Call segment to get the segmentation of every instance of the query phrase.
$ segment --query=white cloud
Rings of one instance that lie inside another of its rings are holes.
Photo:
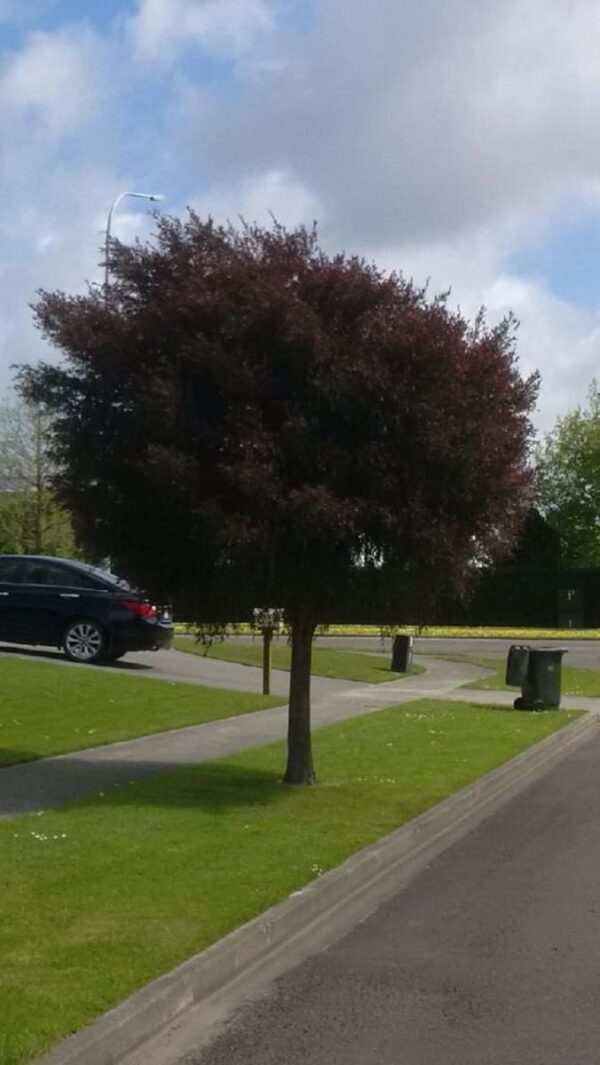
[[[314,25],[302,34],[282,35],[263,63],[250,66],[240,92],[228,97],[207,92],[182,94],[176,121],[177,136],[189,167],[199,167],[217,204],[224,188],[239,195],[255,173],[283,173],[320,207],[321,236],[328,247],[372,254],[378,263],[401,269],[422,283],[430,276],[432,292],[452,287],[453,297],[470,316],[485,302],[493,318],[513,307],[521,322],[518,347],[524,369],[540,368],[543,378],[538,424],[550,424],[561,408],[583,399],[600,352],[597,312],[570,305],[547,290],[542,276],[535,284],[513,275],[509,260],[552,223],[559,224],[559,209],[575,212],[578,206],[600,210],[600,63],[600,7],[592,0],[457,0],[451,6],[428,0],[413,5],[385,0],[323,0],[314,7]]]
[[[600,358],[599,320],[596,310],[576,307],[550,292],[541,273],[535,282],[515,275],[514,256],[579,209],[600,212],[600,7],[595,0],[418,0],[314,0],[304,22],[295,16],[310,5],[279,0],[135,0],[123,0],[121,21],[105,19],[105,36],[81,25],[34,33],[0,67],[2,155],[0,238],[7,252],[0,268],[1,363],[37,355],[41,349],[26,305],[38,286],[79,290],[85,277],[101,278],[99,246],[109,204],[124,187],[157,188],[168,195],[168,211],[188,202],[219,220],[269,222],[269,212],[288,225],[317,219],[326,248],[367,254],[386,268],[400,268],[421,283],[430,277],[432,293],[452,287],[452,299],[470,317],[485,303],[493,320],[512,307],[521,320],[518,348],[524,371],[539,367],[544,379],[538,423],[548,427],[559,412],[583,400]],[[148,233],[147,206],[128,201],[119,209],[112,232],[125,239]],[[0,21],[38,3],[0,0]],[[36,9],[61,13],[55,1]]]
[[[10,365],[43,357],[55,360],[57,353],[47,347],[33,326],[30,303],[35,301],[37,289],[83,291],[87,280],[101,281],[102,241],[108,210],[117,192],[130,186],[131,175],[123,174],[115,160],[115,99],[122,83],[118,66],[112,60],[109,43],[85,25],[28,34],[19,48],[6,55],[0,73],[0,120],[2,164],[0,168],[0,243],[4,249],[0,267],[0,392],[11,379]]]
[[[13,235],[8,242],[0,225],[0,239],[5,247],[9,242],[14,254],[0,263],[0,395],[12,379],[11,364],[43,360],[55,363],[59,357],[58,350],[49,347],[34,327],[30,303],[35,303],[38,289],[59,290],[71,293],[85,292],[88,281],[98,284],[103,282],[104,237],[108,211],[116,190],[130,185],[129,179],[100,163],[82,163],[53,173],[37,197],[30,193],[27,209],[19,210],[19,245],[15,245]],[[113,235],[127,241],[149,237],[153,227],[153,218],[144,203],[137,209],[120,209],[115,215],[112,229]]]
[[[517,210],[535,211],[599,172],[600,142],[596,135],[600,113],[600,8],[591,0],[504,0],[483,4],[478,0],[457,0],[451,5],[440,5],[438,0],[422,0],[417,6],[386,1],[330,0],[319,5],[314,31],[282,42],[279,63],[266,68],[261,79],[248,79],[241,93],[226,103],[219,93],[197,116],[191,109],[182,141],[192,155],[196,144],[215,177],[258,167],[287,167],[333,209],[341,237],[355,240],[408,239],[457,233],[466,225],[482,224]]]
[[[10,260],[4,261],[0,289],[0,317],[4,326],[1,367],[5,384],[9,375],[8,364],[49,355],[33,325],[29,303],[35,300],[37,288],[83,291],[86,279],[101,281],[102,215],[104,224],[115,177],[110,171],[90,164],[82,165],[49,173],[44,184],[35,190],[28,178],[20,190],[20,196],[3,189],[13,210],[13,224],[9,227],[3,220],[0,230],[3,245],[13,248]],[[15,242],[15,231],[18,227],[19,242]]]
[[[510,276],[499,275],[484,292],[484,301],[494,317],[498,317],[512,310],[520,321],[518,336],[518,351],[525,371],[539,369],[542,380],[537,414],[534,420],[539,429],[550,430],[561,412],[574,407],[585,399],[587,388],[600,363],[600,312],[576,307],[557,297],[539,284]]]
[[[103,76],[103,47],[93,31],[84,28],[65,30],[61,32],[35,32],[29,35],[22,49],[11,56],[5,64],[0,81],[0,97],[3,113],[9,112],[13,121],[25,121],[52,138],[75,134],[94,115],[100,97],[106,94],[106,80]]]
[[[316,218],[323,219],[325,212],[312,193],[286,172],[274,169],[264,173],[245,177],[240,182],[228,187],[220,187],[210,190],[194,199],[193,205],[200,214],[209,215],[219,223],[232,222],[237,225],[242,217],[246,222],[269,226],[274,218],[282,224],[290,227],[300,224],[311,225]]]
[[[138,9],[130,24],[130,32],[138,58],[147,61],[172,62],[181,50],[193,46],[204,50],[235,57],[240,56],[252,46],[260,35],[274,28],[274,22],[269,3],[265,0],[138,0]]]
[[[367,255],[387,271],[400,270],[419,285],[428,283],[431,294],[450,290],[449,303],[472,319],[483,306],[490,324],[495,324],[511,311],[518,318],[517,351],[522,372],[527,375],[538,369],[542,377],[538,408],[533,421],[540,430],[548,431],[561,413],[584,400],[589,382],[600,364],[600,311],[575,306],[551,293],[542,282],[523,278],[509,272],[505,264],[506,249],[513,245],[516,238],[513,232],[480,229],[448,242],[406,244],[395,248],[370,248]]]

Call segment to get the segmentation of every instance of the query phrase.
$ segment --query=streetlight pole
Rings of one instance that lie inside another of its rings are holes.
[[[104,283],[105,301],[108,297],[109,275],[109,254],[111,230],[111,225],[113,214],[123,198],[128,197],[144,199],[154,202],[163,200],[163,196],[159,194],[151,194],[125,191],[119,194],[115,199],[110,209],[108,216],[105,235],[105,279]]]

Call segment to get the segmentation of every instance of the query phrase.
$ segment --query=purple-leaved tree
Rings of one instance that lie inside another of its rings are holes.
[[[433,600],[438,589],[462,585],[480,557],[493,558],[511,544],[530,499],[529,444],[538,377],[522,378],[517,369],[511,320],[489,329],[481,316],[472,324],[399,276],[386,276],[360,259],[323,253],[313,230],[270,227],[219,228],[191,213],[185,222],[162,216],[151,244],[111,245],[109,291],[92,286],[83,297],[43,292],[35,310],[41,331],[66,357],[62,363],[21,369],[21,391],[52,410],[60,496],[73,514],[80,538],[98,555],[109,555],[142,584],[182,602],[197,621],[228,620],[244,606],[270,604],[285,607],[292,642],[287,783],[314,781],[310,736],[310,663],[315,626],[333,614],[356,574],[373,573],[389,613],[409,588]]]

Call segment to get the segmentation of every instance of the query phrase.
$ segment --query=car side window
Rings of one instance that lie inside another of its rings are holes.
[[[24,579],[24,565],[22,561],[14,559],[0,559],[0,583],[22,583]]]
[[[26,565],[25,583],[51,587],[70,587],[79,588],[84,585],[76,570],[44,562],[38,562],[31,560]]]
[[[83,574],[79,574],[80,586],[84,588],[98,591],[109,592],[110,590],[104,583],[97,581],[92,578],[89,578]]]

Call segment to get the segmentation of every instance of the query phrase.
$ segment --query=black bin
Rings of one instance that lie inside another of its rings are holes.
[[[509,648],[506,669],[505,683],[510,686],[522,686],[527,676],[529,661],[530,648],[526,646],[514,645]]]
[[[391,671],[396,672],[407,672],[412,664],[413,646],[413,636],[396,636],[393,641]]]

